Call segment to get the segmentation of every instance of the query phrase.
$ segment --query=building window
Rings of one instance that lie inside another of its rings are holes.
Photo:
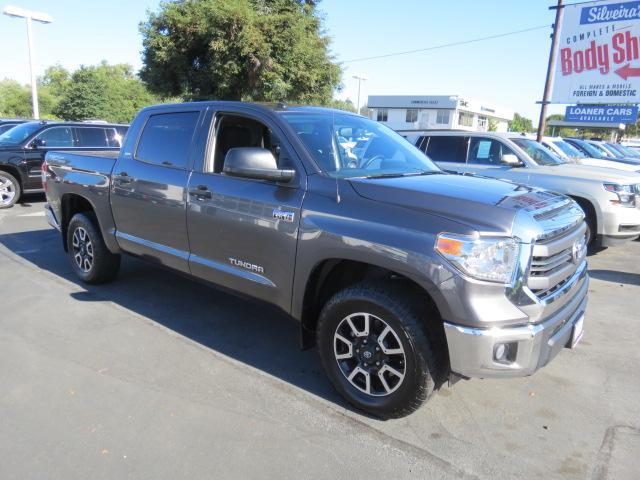
[[[436,119],[436,124],[449,124],[450,118],[450,112],[447,110],[437,110]]]
[[[377,110],[377,121],[380,122],[386,122],[388,119],[388,109],[386,108],[381,108]]]
[[[407,109],[406,112],[406,122],[408,123],[412,123],[417,122],[418,116],[418,109]]]
[[[472,127],[473,125],[474,114],[467,112],[461,112],[463,111],[459,112],[458,125]]]
[[[488,121],[487,117],[481,116],[479,116],[478,119],[478,130],[485,131],[488,129]]]

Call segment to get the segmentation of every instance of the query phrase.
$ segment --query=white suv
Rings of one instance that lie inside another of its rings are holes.
[[[585,212],[589,229],[589,242],[597,246],[610,246],[640,237],[640,173],[567,163],[531,138],[515,133],[446,131],[427,131],[408,138],[443,169],[463,173],[468,173],[501,179],[534,186],[566,194],[578,202]]]

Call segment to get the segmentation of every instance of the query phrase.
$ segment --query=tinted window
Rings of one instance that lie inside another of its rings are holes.
[[[465,137],[461,136],[432,136],[426,145],[426,139],[422,146],[427,145],[427,154],[433,161],[448,162],[452,162],[465,163],[466,153],[466,144]]]
[[[493,139],[478,137],[472,137],[470,140],[468,162],[470,163],[488,165],[502,165],[502,156],[506,154],[514,154],[513,151],[501,142]]]
[[[155,115],[150,116],[145,126],[139,141],[136,153],[136,158],[146,162],[169,166],[185,168],[188,163],[188,157],[199,114],[199,112],[181,112]]]
[[[519,147],[526,152],[529,157],[536,163],[539,165],[558,165],[566,162],[534,140],[526,138],[512,138],[511,140]]]
[[[78,146],[83,147],[104,147],[108,146],[106,134],[104,128],[96,127],[76,127],[76,133],[79,141]]]
[[[45,130],[36,137],[37,139],[45,141],[45,147],[74,147],[75,145],[71,127],[53,127]]]

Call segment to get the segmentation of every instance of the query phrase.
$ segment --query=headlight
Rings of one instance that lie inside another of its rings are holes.
[[[466,275],[483,280],[506,284],[512,284],[518,261],[519,251],[519,244],[512,238],[476,238],[469,236],[442,233],[437,236],[435,250],[456,268]]]
[[[617,200],[611,200],[611,203],[623,206],[632,208],[636,206],[636,193],[640,193],[640,188],[636,185],[621,185],[617,184],[605,183],[603,185],[605,190],[612,193],[616,194],[618,198]]]

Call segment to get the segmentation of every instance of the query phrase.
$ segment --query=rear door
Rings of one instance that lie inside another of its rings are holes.
[[[513,155],[517,157],[516,153],[504,142],[498,139],[478,136],[472,136],[469,140],[467,163],[465,171],[479,175],[521,183],[527,183],[529,175],[529,170],[524,166],[516,167],[505,164],[502,160],[505,155]]]
[[[36,148],[25,148],[24,153],[26,162],[27,180],[23,187],[25,190],[42,189],[41,174],[41,166],[48,150],[59,150],[72,149],[76,147],[76,143],[72,126],[54,125],[45,128],[30,141],[31,144],[36,140],[42,140],[44,144]]]
[[[289,311],[301,207],[305,190],[303,168],[283,133],[273,120],[259,115],[229,111],[215,115],[215,130],[211,132],[208,152],[190,178],[187,218],[191,250],[190,265],[192,273],[202,278],[278,305]],[[268,148],[276,157],[280,168],[294,168],[298,173],[294,180],[286,184],[227,176],[222,173],[226,152],[233,147],[251,147]]]
[[[112,177],[111,204],[116,227],[116,239],[125,250],[179,270],[188,271],[189,245],[186,224],[187,187],[194,153],[198,150],[195,140],[203,110],[196,107],[185,106],[184,109],[175,109],[155,114],[152,109],[139,121],[144,122],[139,137],[135,139],[130,151],[123,151],[114,169]]]

